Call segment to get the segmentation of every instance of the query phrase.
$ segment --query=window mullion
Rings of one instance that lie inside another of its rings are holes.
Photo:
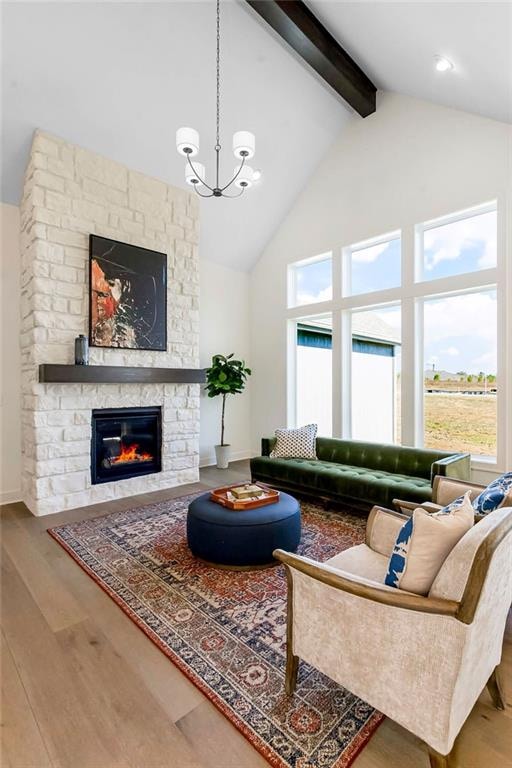
[[[341,423],[340,434],[343,439],[350,439],[352,434],[351,413],[352,406],[351,387],[352,328],[351,315],[350,311],[344,311],[339,315],[341,324],[340,365],[340,377],[339,381],[340,391],[340,409]]]
[[[294,320],[288,320],[286,329],[287,337],[287,369],[286,392],[286,404],[287,412],[286,417],[287,427],[292,428],[296,426],[297,414],[297,322]]]
[[[332,421],[332,433],[334,437],[342,437],[342,424],[343,420],[342,415],[342,372],[343,366],[342,362],[343,356],[342,344],[344,344],[345,340],[342,334],[342,312],[334,312],[332,318]]]
[[[413,298],[403,299],[401,306],[402,316],[402,350],[401,381],[401,444],[415,446],[415,423],[416,419],[415,398],[415,336],[416,332],[415,313],[415,303]]]

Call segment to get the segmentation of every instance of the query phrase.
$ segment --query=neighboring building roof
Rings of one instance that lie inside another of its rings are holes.
[[[374,312],[355,312],[352,316],[352,333],[354,338],[385,344],[396,346],[401,346],[400,334],[399,331],[383,320],[376,316]],[[299,328],[315,330],[331,335],[332,331],[332,327],[329,321],[322,319],[307,318],[303,322],[299,322]]]
[[[380,318],[373,312],[357,312],[352,315],[352,335],[360,338],[387,343],[391,343],[397,347],[401,344],[400,334],[399,331]]]

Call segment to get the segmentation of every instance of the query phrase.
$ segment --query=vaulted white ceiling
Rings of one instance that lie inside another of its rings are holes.
[[[446,0],[397,2],[339,2],[331,0],[314,0],[308,4],[341,45],[353,56],[379,89],[397,92],[506,122],[512,122],[512,2],[472,1],[450,2]],[[447,57],[455,67],[452,72],[440,73],[434,69],[434,55]]]
[[[201,135],[200,161],[212,169],[215,119],[215,3],[186,1],[157,3],[20,2],[2,3],[3,21],[3,144],[2,201],[18,204],[32,131],[39,127],[172,184],[183,186],[184,163],[174,150],[176,128],[184,124],[196,127]],[[257,152],[252,164],[263,171],[263,180],[240,200],[201,200],[201,256],[235,268],[250,269],[309,177],[348,120],[359,120],[277,37],[243,0],[222,1],[222,114],[223,172],[228,177],[235,165],[231,149],[231,134],[243,128],[256,133]],[[512,120],[512,15],[510,3],[436,2],[427,3],[345,2],[312,0],[310,7],[381,89],[401,92],[503,120]],[[433,71],[433,54],[449,56],[456,70],[442,77]]]
[[[24,168],[33,129],[38,127],[170,183],[184,187],[184,159],[175,152],[175,130],[182,125],[191,125],[200,131],[201,147],[198,159],[213,171],[215,134],[215,3],[191,1],[159,3],[17,3],[4,5],[3,43],[4,156],[3,201],[19,203]],[[248,269],[256,260],[308,178],[349,117],[347,109],[274,39],[245,3],[222,2],[222,173],[230,179],[236,164],[231,145],[233,131],[245,129],[256,133],[256,153],[252,166],[263,171],[260,185],[237,200],[211,199],[201,201],[201,256],[235,268]]]

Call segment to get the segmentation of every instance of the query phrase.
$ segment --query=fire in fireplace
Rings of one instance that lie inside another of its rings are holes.
[[[140,408],[96,409],[92,411],[91,472],[91,480],[93,484],[108,482],[161,471],[161,407],[142,407]]]

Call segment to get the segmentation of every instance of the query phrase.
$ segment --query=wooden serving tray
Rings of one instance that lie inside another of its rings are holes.
[[[228,498],[227,494],[232,488],[239,487],[242,483],[237,483],[233,484],[213,490],[210,495],[210,500],[227,508],[240,511],[252,509],[275,503],[279,500],[280,492],[269,487],[260,482],[256,482],[252,485],[256,485],[264,490],[265,494],[255,499],[242,499]]]

